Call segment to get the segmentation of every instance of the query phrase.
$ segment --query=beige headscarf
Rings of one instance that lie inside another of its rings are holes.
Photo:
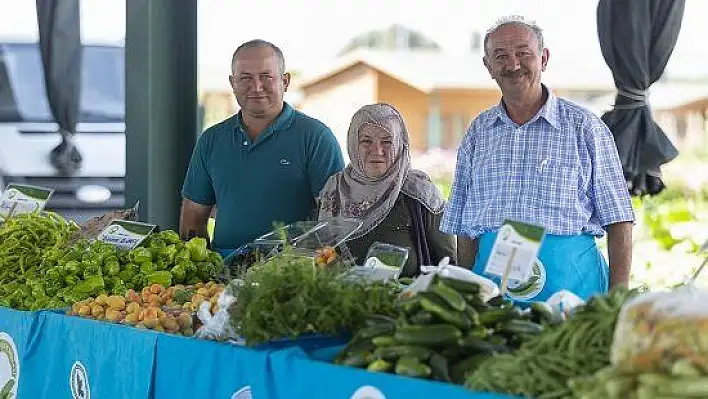
[[[355,239],[369,233],[389,214],[401,192],[417,200],[431,213],[438,214],[444,210],[444,201],[438,189],[424,172],[412,169],[407,128],[401,115],[392,105],[381,103],[363,106],[353,115],[348,132],[347,143],[350,163],[343,171],[331,176],[323,188],[320,198],[319,219],[338,217],[356,218],[362,221],[364,225],[350,238]],[[370,178],[365,174],[359,152],[359,133],[365,124],[370,124],[386,130],[393,136],[392,154],[393,162],[386,174],[379,178]]]

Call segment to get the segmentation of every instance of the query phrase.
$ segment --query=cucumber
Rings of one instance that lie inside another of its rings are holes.
[[[481,290],[479,284],[475,283],[452,278],[446,277],[439,277],[439,281],[460,293],[466,294],[470,294],[474,295],[478,294]]]
[[[377,359],[368,365],[367,370],[373,372],[385,372],[389,371],[393,368],[393,364],[385,360],[381,359]]]
[[[359,352],[369,352],[375,350],[375,345],[373,344],[371,339],[360,339],[356,338],[349,342],[339,353],[335,359],[335,363],[338,363],[344,360],[349,354]]]
[[[427,360],[431,354],[431,350],[420,346],[406,345],[398,345],[400,346],[383,347],[377,348],[372,355],[376,358],[382,358],[386,360],[394,360],[404,356],[413,357],[421,361]]]
[[[434,321],[434,317],[433,314],[427,311],[423,310],[422,310],[412,315],[409,321],[413,324],[430,324]]]
[[[424,378],[430,376],[432,371],[430,367],[420,362],[416,358],[404,356],[399,359],[396,364],[395,369],[396,374],[412,377],[419,378]]]
[[[659,394],[668,395],[678,397],[701,397],[705,398],[708,397],[708,378],[704,377],[692,378],[685,378],[674,378],[666,384],[658,386],[656,388]]]
[[[455,290],[441,282],[437,282],[430,287],[428,291],[437,295],[445,301],[447,305],[451,307],[452,309],[460,312],[465,310],[467,304],[463,296]]]
[[[505,345],[502,345],[491,343],[473,336],[466,336],[458,341],[458,343],[461,347],[475,351],[477,353],[490,355],[494,354],[510,352],[513,350]]]
[[[399,327],[393,336],[396,340],[405,344],[431,346],[438,346],[456,343],[462,336],[462,332],[455,326],[447,324],[433,324],[431,325],[411,325]]]
[[[548,323],[554,322],[555,318],[554,313],[551,307],[547,303],[543,302],[533,302],[530,307],[530,310],[533,318],[539,322]]]
[[[467,332],[467,336],[471,336],[482,339],[488,337],[490,333],[490,330],[482,326],[476,326],[469,331]]]
[[[449,366],[448,361],[445,357],[440,354],[436,353],[432,353],[428,363],[431,368],[433,377],[439,381],[447,382],[451,382],[451,378],[449,374]]]
[[[502,308],[492,309],[484,311],[479,314],[479,324],[486,326],[492,326],[501,323],[503,323],[509,320],[519,318],[522,316],[521,312],[518,308],[514,307],[506,307]]]
[[[373,337],[372,342],[376,347],[380,347],[393,346],[397,345],[398,343],[394,338],[392,335],[383,335],[381,336]]]
[[[404,314],[409,315],[413,314],[420,309],[420,293],[411,297],[400,299],[396,302],[396,307],[402,310]]]
[[[379,324],[372,326],[366,327],[360,330],[357,334],[357,338],[362,339],[372,338],[377,336],[388,335],[394,332],[395,328],[396,328],[395,324]]]
[[[490,356],[484,355],[477,354],[468,357],[460,361],[455,363],[450,366],[450,374],[452,381],[458,384],[464,383],[465,378],[466,374],[470,373],[475,371],[480,364]]]
[[[447,309],[426,297],[421,299],[421,305],[423,309],[431,313],[440,318],[440,319],[464,330],[471,328],[472,322],[466,314],[460,312]]]
[[[480,324],[479,313],[476,309],[471,306],[467,306],[464,311],[465,314],[470,318],[472,325],[477,326]]]
[[[516,320],[512,319],[505,322],[501,327],[501,331],[504,332],[514,334],[536,334],[541,333],[544,329],[544,327],[540,325],[530,321],[520,320]]]
[[[368,326],[387,325],[394,325],[395,323],[395,319],[389,316],[383,315],[375,314],[367,317],[366,321],[366,325]]]
[[[506,301],[502,295],[497,296],[489,299],[487,302],[488,305],[496,307],[500,307],[504,305]]]
[[[350,353],[340,364],[347,366],[354,367],[363,367],[367,365],[371,360],[371,354],[368,352],[359,352],[355,353]]]

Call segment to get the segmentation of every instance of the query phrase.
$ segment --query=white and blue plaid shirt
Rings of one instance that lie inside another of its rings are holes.
[[[508,219],[544,226],[548,234],[561,235],[589,234],[601,237],[604,233],[603,227],[614,223],[634,221],[634,214],[613,137],[607,126],[592,112],[572,102],[556,97],[548,90],[547,104],[529,121],[521,127],[510,119],[501,103],[479,115],[471,124],[458,150],[456,169],[449,201],[440,228],[442,232],[476,238],[487,232],[495,231]]]

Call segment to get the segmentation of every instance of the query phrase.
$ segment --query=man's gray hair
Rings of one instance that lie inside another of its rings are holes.
[[[511,16],[506,16],[499,19],[488,29],[484,37],[484,41],[483,42],[485,54],[488,52],[488,42],[491,35],[502,27],[510,25],[523,26],[531,30],[536,35],[539,46],[539,51],[544,50],[544,40],[542,30],[534,21],[527,19],[523,16],[519,15],[509,15]]]
[[[278,59],[278,69],[281,74],[285,73],[285,63],[284,56],[282,51],[279,47],[272,43],[262,39],[254,39],[241,44],[234,52],[232,58],[232,69],[236,62],[238,55],[244,51],[248,49],[257,48],[269,48],[273,50],[275,54]]]

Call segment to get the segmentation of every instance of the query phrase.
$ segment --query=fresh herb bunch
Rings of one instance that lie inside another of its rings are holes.
[[[388,285],[380,282],[362,281],[342,278],[346,268],[337,263],[325,267],[315,266],[313,258],[295,254],[290,247],[286,247],[283,252],[249,269],[240,285],[234,288],[238,298],[229,310],[232,322],[236,330],[246,341],[247,345],[253,345],[273,340],[287,338],[294,339],[303,334],[314,333],[337,335],[347,331],[354,331],[364,324],[366,318],[372,314],[395,315],[394,302],[399,290],[397,285]]]

